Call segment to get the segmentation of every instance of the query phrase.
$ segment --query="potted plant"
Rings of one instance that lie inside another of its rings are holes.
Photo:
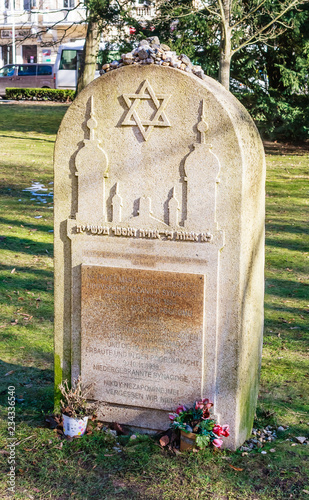
[[[180,451],[192,449],[196,446],[201,449],[211,445],[219,449],[222,446],[223,442],[220,438],[229,436],[229,426],[227,425],[220,426],[213,418],[210,418],[210,408],[214,405],[206,397],[200,401],[196,401],[191,408],[187,408],[183,405],[178,406],[174,413],[170,413],[169,416],[172,428],[180,431]]]
[[[71,437],[78,436],[82,436],[86,430],[89,415],[93,413],[94,409],[92,405],[87,402],[87,395],[89,392],[90,388],[84,389],[82,387],[81,377],[80,376],[75,380],[74,380],[70,389],[66,379],[64,383],[59,385],[59,389],[64,399],[60,401],[62,417],[63,417],[63,426],[64,434]]]

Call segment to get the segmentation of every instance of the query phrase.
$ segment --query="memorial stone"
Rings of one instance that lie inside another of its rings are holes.
[[[237,99],[214,80],[162,65],[130,65],[106,73],[84,89],[67,111],[58,133],[55,149],[55,382],[76,378],[80,373],[84,382],[93,384],[91,398],[100,402],[99,419],[150,431],[166,429],[169,424],[168,413],[180,404],[190,405],[197,399],[208,396],[214,403],[214,413],[221,424],[230,424],[231,434],[226,443],[233,450],[242,443],[251,431],[257,396],[263,325],[264,206],[265,169],[263,147],[257,131],[249,115]]]

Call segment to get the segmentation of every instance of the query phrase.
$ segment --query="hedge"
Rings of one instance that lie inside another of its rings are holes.
[[[268,94],[262,91],[256,91],[252,93],[235,94],[252,116],[263,139],[286,141],[308,141],[309,135],[309,95],[297,94],[280,95],[277,91],[270,89]]]
[[[6,99],[20,100],[41,101],[73,102],[76,93],[75,90],[65,89],[34,88],[6,88]]]

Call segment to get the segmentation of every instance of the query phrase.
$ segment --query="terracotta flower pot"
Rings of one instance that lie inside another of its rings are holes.
[[[180,451],[193,450],[194,446],[195,448],[196,438],[196,434],[192,433],[187,433],[181,430],[180,437]]]
[[[64,434],[68,436],[74,437],[75,436],[82,436],[85,432],[87,427],[88,417],[88,416],[81,418],[75,418],[69,417],[63,414],[63,426]]]

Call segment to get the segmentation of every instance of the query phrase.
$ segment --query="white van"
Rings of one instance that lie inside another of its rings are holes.
[[[74,42],[69,42],[59,46],[59,47],[54,67],[55,75],[55,85],[57,89],[76,89],[79,73],[85,40],[78,40]],[[95,77],[96,79],[100,75],[98,70],[96,70]],[[104,44],[100,44],[100,49],[104,50]]]

